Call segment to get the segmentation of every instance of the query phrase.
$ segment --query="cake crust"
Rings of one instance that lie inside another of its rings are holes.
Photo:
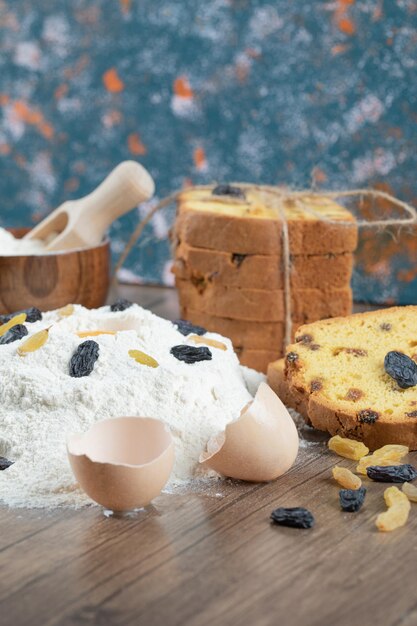
[[[192,246],[239,254],[282,255],[282,223],[279,212],[268,207],[271,196],[260,188],[246,190],[246,200],[233,200],[211,195],[212,189],[199,190],[190,188],[179,195],[174,237]],[[310,213],[299,208],[290,199],[283,204],[288,224],[289,239],[291,254],[321,255],[330,253],[337,254],[354,251],[357,244],[357,224],[352,214],[341,206],[329,199],[312,195],[304,199],[305,206],[340,224],[319,219]]]
[[[182,242],[177,245],[175,252],[175,258],[172,271],[180,279],[204,283],[210,282],[232,288],[261,289],[284,289],[284,276],[282,256],[274,255],[244,255],[224,252],[202,248],[197,248]],[[353,256],[350,252],[336,255],[332,254],[320,255],[296,255],[291,258],[291,285],[293,289],[333,289],[342,288],[349,285],[353,264]]]
[[[176,279],[176,285],[179,292],[182,308],[204,312],[212,316],[225,317],[233,319],[274,322],[280,322],[285,321],[284,290],[237,289],[211,284],[201,286],[186,280]],[[315,289],[293,290],[291,294],[292,298],[292,318],[297,321],[302,322],[350,314],[352,305],[352,293],[349,288],[325,291]]]

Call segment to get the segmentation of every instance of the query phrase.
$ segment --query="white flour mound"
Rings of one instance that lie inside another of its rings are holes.
[[[0,228],[0,256],[31,255],[37,255],[46,254],[45,243],[42,241],[34,239],[34,240],[17,239],[9,232],[3,228]]]
[[[227,345],[227,351],[211,348],[212,360],[189,364],[177,360],[170,352],[172,345],[194,344],[180,333],[172,323],[156,316],[136,304],[123,312],[111,312],[109,306],[90,311],[78,305],[71,316],[61,319],[57,312],[45,313],[42,321],[26,325],[30,334],[51,326],[47,343],[38,350],[23,357],[17,355],[17,349],[22,340],[0,346],[0,455],[15,462],[12,466],[0,473],[0,500],[9,505],[30,507],[79,506],[89,502],[76,485],[68,463],[65,443],[69,433],[86,431],[93,423],[104,418],[126,416],[147,416],[161,419],[170,427],[175,443],[176,460],[170,486],[189,480],[196,474],[199,456],[209,438],[223,429],[227,423],[237,418],[241,410],[251,398],[263,376],[240,367],[229,340],[212,333],[205,335],[220,340]],[[99,357],[91,374],[81,378],[69,377],[69,362],[78,345],[87,339],[80,339],[75,332],[87,330],[121,330],[115,335],[101,335],[90,338],[99,343]],[[138,363],[127,354],[130,349],[139,349],[154,357],[160,363],[158,368],[147,367]]]

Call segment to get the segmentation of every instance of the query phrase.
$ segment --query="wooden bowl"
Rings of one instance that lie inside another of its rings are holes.
[[[96,308],[105,304],[109,286],[110,258],[110,241],[106,240],[101,244],[91,248],[37,255],[0,256],[0,314],[10,313],[33,306],[45,311],[62,307],[70,303],[77,303],[89,308]],[[30,229],[10,229],[16,237],[21,237]]]

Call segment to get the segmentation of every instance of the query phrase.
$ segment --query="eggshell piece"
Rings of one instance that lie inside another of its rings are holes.
[[[204,466],[214,470],[225,476],[252,482],[266,482],[274,479],[282,475],[292,466],[296,459],[298,451],[299,441],[297,430],[291,417],[283,403],[266,383],[261,383],[253,401],[243,409],[239,418],[227,425],[225,431],[210,439],[207,445],[207,449],[200,457],[200,462]]]
[[[174,464],[174,446],[171,434],[162,422],[152,418],[130,417],[122,417],[98,421],[86,433],[72,435],[67,442],[67,450],[70,464],[77,481],[89,497],[106,508],[116,511],[127,511],[146,506],[159,494],[168,480]]]

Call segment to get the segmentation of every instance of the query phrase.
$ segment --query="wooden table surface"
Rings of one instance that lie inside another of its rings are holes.
[[[342,626],[346,625],[413,626],[417,625],[417,504],[413,504],[409,522],[405,528],[386,534],[377,532],[374,523],[375,515],[384,509],[382,484],[370,483],[364,508],[358,514],[341,512],[338,503],[338,489],[331,479],[331,467],[337,463],[351,467],[351,462],[339,459],[327,451],[322,437],[309,433],[312,442],[303,446],[296,464],[285,477],[269,484],[242,484],[222,480],[205,491],[198,488],[187,493],[163,494],[145,511],[126,517],[105,517],[99,506],[78,510],[10,510],[0,506],[0,624],[15,626],[60,625],[143,626],[235,626]],[[118,292],[168,318],[178,315],[175,291],[155,288],[122,287]],[[305,506],[315,514],[316,526],[311,531],[274,527],[269,522],[270,511],[279,506]],[[409,459],[417,465],[417,452]]]

